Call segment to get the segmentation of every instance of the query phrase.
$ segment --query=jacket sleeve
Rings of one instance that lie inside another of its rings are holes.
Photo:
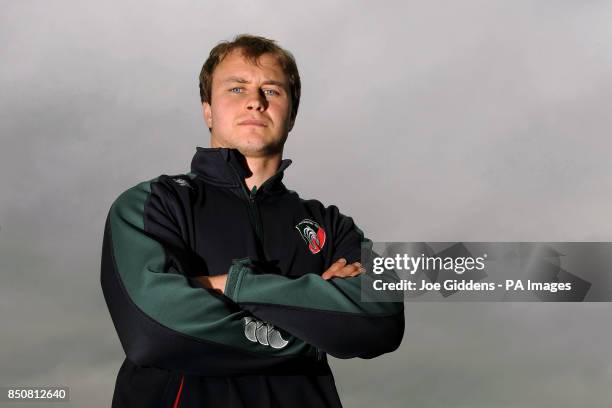
[[[272,333],[272,326],[257,327],[258,333],[248,332],[247,327],[255,329],[251,315],[223,296],[197,285],[190,277],[200,275],[202,261],[184,243],[172,207],[177,205],[163,191],[163,186],[155,179],[138,185],[121,194],[111,207],[105,224],[101,265],[101,283],[104,296],[121,343],[127,357],[136,364],[181,371],[201,375],[225,375],[278,370],[284,372],[303,359],[305,364],[315,360],[316,349],[299,339],[276,330],[275,341],[267,341],[267,335]]]
[[[225,294],[246,310],[263,319],[288,331],[295,336],[337,358],[350,358],[354,357],[371,358],[396,349],[402,341],[404,326],[403,302],[361,302],[361,285],[364,274],[355,277],[324,280],[316,273],[306,273],[297,279],[266,272],[265,268],[253,264],[249,259],[237,260],[230,269]],[[339,213],[336,207],[330,205],[325,214],[327,228],[331,228],[334,245],[332,260],[345,257],[350,264],[360,259],[362,246],[371,246],[371,242],[365,238],[352,219]]]

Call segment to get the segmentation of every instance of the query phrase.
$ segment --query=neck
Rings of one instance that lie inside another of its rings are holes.
[[[247,166],[252,174],[244,180],[249,190],[252,190],[254,186],[260,187],[265,181],[276,173],[280,165],[281,159],[281,153],[275,155],[259,157],[246,157]]]

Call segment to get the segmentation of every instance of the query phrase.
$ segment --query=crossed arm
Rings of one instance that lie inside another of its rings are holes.
[[[347,264],[347,260],[344,258],[340,258],[331,265],[321,276],[325,281],[335,277],[343,278],[356,276],[364,272],[364,271],[359,262]],[[207,276],[201,276],[194,278],[198,281],[205,287],[216,291],[224,295],[226,286],[228,274],[221,274],[223,275]]]
[[[403,304],[360,302],[361,274],[359,263],[348,264],[345,259],[354,260],[359,257],[361,239],[351,219],[341,216],[334,207],[326,213],[326,223],[338,239],[337,255],[346,258],[337,260],[321,277],[316,273],[308,272],[295,279],[262,270],[248,260],[236,260],[225,276],[193,278],[202,267],[201,262],[184,243],[174,215],[168,214],[168,203],[164,185],[153,180],[138,185],[124,192],[111,206],[105,228],[101,270],[102,289],[114,324],[127,357],[137,364],[154,366],[202,375],[225,375],[261,372],[270,368],[285,367],[301,360],[307,364],[322,351],[339,358],[363,357],[370,358],[396,349],[400,344],[404,329]],[[253,343],[244,337],[245,317],[253,316],[284,330],[288,336],[288,344],[280,349]]]

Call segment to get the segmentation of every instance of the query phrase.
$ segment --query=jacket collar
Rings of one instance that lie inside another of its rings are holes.
[[[221,148],[208,148],[196,147],[196,152],[192,159],[191,166],[192,172],[201,176],[209,182],[220,186],[235,187],[246,186],[243,180],[251,174],[246,165],[246,159],[237,149]],[[269,192],[285,188],[282,182],[284,171],[293,161],[287,159],[282,160],[276,173],[265,181],[261,186],[257,186],[258,190],[269,191]]]

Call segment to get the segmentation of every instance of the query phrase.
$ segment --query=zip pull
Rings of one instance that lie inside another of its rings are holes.
[[[258,190],[257,191],[257,186],[253,186],[252,190],[251,190],[249,198],[253,201],[256,195]]]

